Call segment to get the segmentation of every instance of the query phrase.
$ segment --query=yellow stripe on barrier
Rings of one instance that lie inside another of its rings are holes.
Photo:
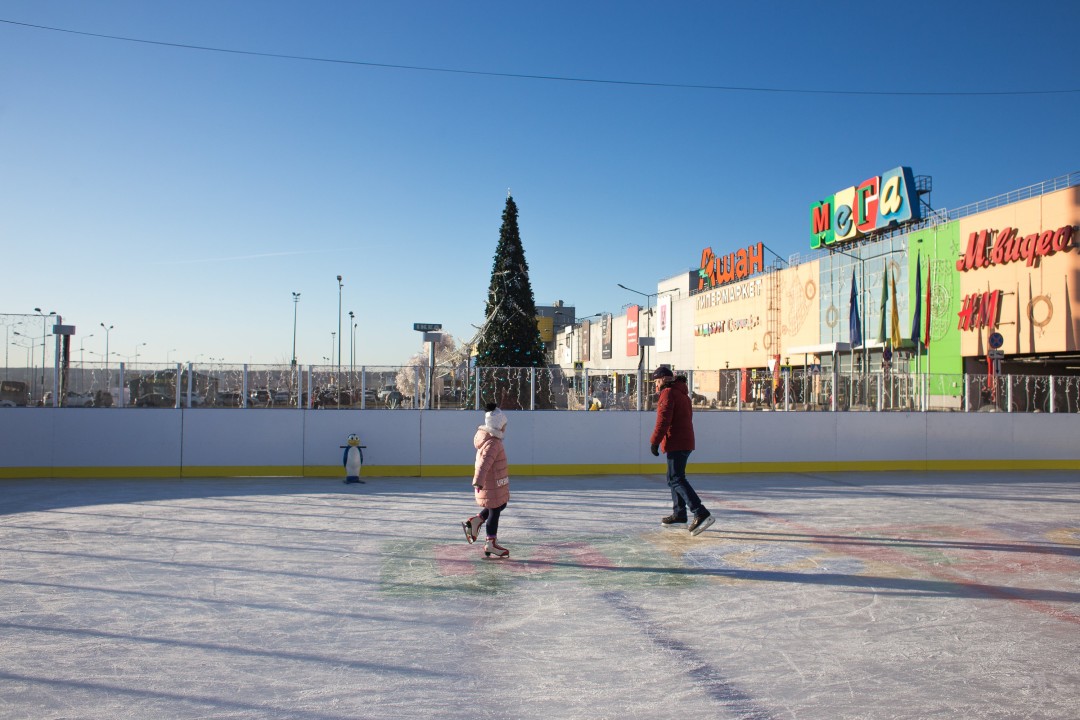
[[[1080,459],[1017,459],[1013,460],[888,460],[874,461],[689,463],[687,473],[695,475],[857,472],[975,472],[1056,470],[1063,471],[1080,471]],[[345,478],[342,466],[133,466],[83,467],[0,467],[0,479],[69,478],[151,478],[286,477]],[[665,475],[666,465],[660,462],[615,464],[527,464],[510,466],[510,476],[530,477],[606,475]],[[473,465],[383,466],[370,465],[363,468],[361,477],[472,477]]]

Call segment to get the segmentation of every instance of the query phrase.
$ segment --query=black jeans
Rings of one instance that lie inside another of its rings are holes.
[[[487,537],[497,537],[499,520],[501,512],[506,508],[507,503],[495,508],[483,508],[479,514],[479,518],[486,521],[486,533]]]
[[[688,508],[696,517],[707,512],[699,497],[686,479],[686,467],[691,451],[675,451],[667,453],[667,481],[672,494],[673,512],[677,515],[686,516]]]

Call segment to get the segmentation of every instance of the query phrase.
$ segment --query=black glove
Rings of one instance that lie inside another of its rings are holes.
[[[651,452],[653,456],[659,456],[659,445],[657,444],[652,444],[650,448]]]

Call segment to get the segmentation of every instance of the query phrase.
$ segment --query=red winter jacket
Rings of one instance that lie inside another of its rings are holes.
[[[656,423],[650,438],[650,444],[654,445],[659,444],[662,452],[691,451],[695,450],[695,441],[692,417],[692,405],[685,376],[675,376],[672,381],[664,385],[659,394]]]

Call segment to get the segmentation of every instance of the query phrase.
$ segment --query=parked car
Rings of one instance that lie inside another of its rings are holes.
[[[243,397],[241,393],[237,391],[219,391],[217,394],[217,405],[221,407],[242,407],[243,403]]]
[[[4,403],[0,407],[9,407],[26,406],[30,404],[30,396],[26,382],[5,380],[0,382],[0,403]]]
[[[95,399],[93,393],[78,393],[73,391],[69,391],[65,393],[64,399],[62,404],[67,407],[95,407]]]
[[[156,407],[160,408],[169,407],[175,407],[175,398],[167,396],[161,393],[151,393],[138,397],[134,403],[134,407]]]
[[[266,388],[259,388],[249,392],[249,406],[256,407],[266,407],[272,404],[273,400],[273,397],[270,391]]]
[[[383,386],[377,393],[377,399],[383,403],[387,403],[391,393],[397,393],[396,386],[392,384],[388,384]]]

